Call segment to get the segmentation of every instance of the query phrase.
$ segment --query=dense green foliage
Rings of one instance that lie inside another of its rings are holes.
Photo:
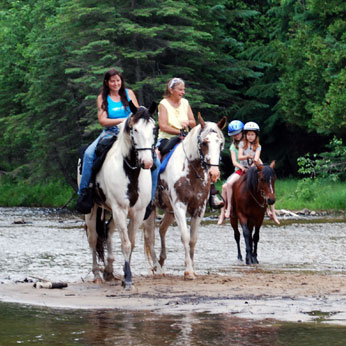
[[[196,116],[199,110],[207,120],[217,120],[225,114],[229,120],[257,121],[261,127],[262,159],[267,162],[276,158],[279,176],[297,175],[297,158],[308,152],[312,154],[329,150],[325,146],[334,135],[345,142],[346,127],[345,62],[345,17],[346,3],[341,0],[324,1],[318,0],[297,1],[291,0],[272,0],[257,2],[246,0],[174,0],[113,1],[81,0],[30,0],[20,1],[0,0],[0,90],[0,170],[34,185],[60,178],[76,189],[75,176],[78,146],[92,140],[100,130],[97,120],[95,103],[104,72],[111,67],[121,70],[129,87],[135,91],[140,103],[148,106],[152,100],[160,101],[167,80],[174,76],[182,77],[187,83],[187,95]],[[225,176],[231,171],[226,144],[223,168]]]

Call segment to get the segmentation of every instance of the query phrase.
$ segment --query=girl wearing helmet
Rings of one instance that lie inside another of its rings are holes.
[[[261,151],[261,146],[259,142],[259,138],[258,134],[260,129],[257,123],[253,122],[247,122],[244,126],[244,137],[243,141],[239,145],[239,152],[238,157],[242,165],[247,169],[255,163],[253,162],[258,162],[262,164],[260,157]],[[275,206],[271,204],[270,208],[270,212],[267,208],[267,214],[275,223],[279,225],[280,223],[276,216],[275,210]]]
[[[244,125],[241,121],[237,120],[233,120],[228,126],[228,135],[232,137],[232,143],[230,147],[230,152],[232,163],[235,168],[234,173],[230,175],[226,182],[222,185],[222,196],[225,201],[225,206],[221,209],[218,221],[218,225],[222,224],[225,218],[229,218],[230,214],[231,205],[232,189],[233,185],[245,172],[245,168],[240,162],[238,158],[238,151],[239,145],[243,138],[243,132],[242,132]]]

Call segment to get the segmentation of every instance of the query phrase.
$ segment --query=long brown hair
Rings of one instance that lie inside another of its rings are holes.
[[[129,104],[126,92],[125,82],[123,77],[121,73],[115,69],[111,68],[113,69],[111,69],[105,73],[102,87],[100,93],[102,96],[102,109],[106,111],[108,115],[108,103],[107,96],[108,96],[110,92],[109,88],[108,83],[111,77],[114,76],[118,75],[120,78],[122,83],[120,88],[119,91],[121,102],[126,109],[129,105]]]
[[[232,141],[236,148],[237,149],[239,149],[239,143],[244,139],[244,135],[241,131],[242,135],[243,136],[239,139],[241,140],[236,140],[235,137],[237,135],[232,136]]]
[[[249,131],[245,131],[245,135],[242,137],[244,137],[243,140],[244,144],[243,148],[246,150],[247,149],[249,144],[250,144],[247,139],[246,134],[250,131],[255,132],[256,136],[255,140],[253,144],[253,151],[257,151],[256,150],[259,146],[260,145],[259,140],[258,132],[257,131],[247,130]]]

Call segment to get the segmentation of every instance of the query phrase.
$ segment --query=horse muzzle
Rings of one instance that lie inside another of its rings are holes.
[[[267,201],[268,206],[269,205],[273,205],[275,203],[276,199],[274,198],[268,198]]]
[[[216,166],[212,166],[209,170],[208,172],[212,182],[215,183],[220,177],[220,172],[218,167]]]
[[[141,168],[144,169],[150,169],[153,165],[153,160],[143,160],[141,163]]]

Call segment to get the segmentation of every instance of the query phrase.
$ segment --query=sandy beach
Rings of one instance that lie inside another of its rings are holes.
[[[34,288],[32,283],[13,283],[0,285],[0,301],[58,308],[89,309],[107,309],[148,310],[163,313],[199,312],[222,313],[228,313],[239,317],[255,319],[273,319],[298,322],[312,321],[323,316],[323,321],[346,325],[346,276],[311,273],[287,273],[267,272],[253,268],[246,268],[245,270],[236,272],[234,276],[210,275],[202,275],[191,281],[185,281],[182,276],[134,276],[134,288],[130,291],[123,290],[120,280],[112,283],[97,284],[90,282],[68,283],[68,287],[61,289],[54,289]]]

